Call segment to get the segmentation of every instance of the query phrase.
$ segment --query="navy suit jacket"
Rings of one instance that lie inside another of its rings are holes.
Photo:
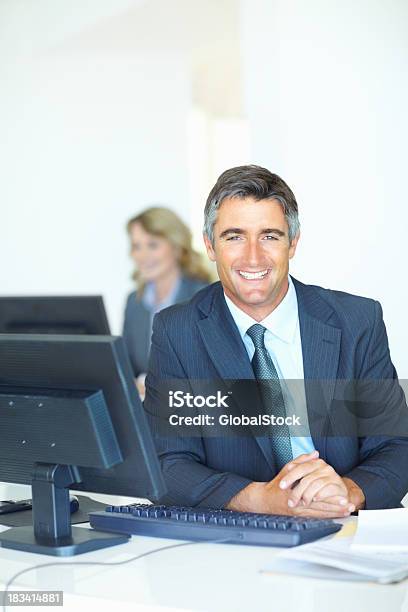
[[[224,507],[231,498],[252,481],[269,481],[277,474],[268,437],[255,436],[201,437],[163,436],[159,431],[157,418],[154,414],[161,381],[165,379],[254,379],[253,370],[239,332],[226,304],[221,284],[217,282],[200,291],[187,303],[170,307],[157,314],[154,319],[152,345],[146,382],[145,408],[150,423],[168,490],[165,502],[195,506]],[[292,277],[297,295],[303,358],[306,399],[309,418],[313,416],[316,399],[307,387],[307,380],[325,380],[325,402],[329,405],[338,380],[373,380],[394,379],[392,403],[407,406],[390,357],[387,337],[380,304],[373,300],[301,283]],[[315,447],[322,458],[341,475],[350,477],[364,492],[367,509],[397,507],[408,490],[408,438],[392,436],[324,435],[324,428],[315,427],[311,433]]]

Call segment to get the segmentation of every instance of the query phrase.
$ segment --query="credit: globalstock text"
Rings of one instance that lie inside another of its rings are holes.
[[[255,416],[239,415],[228,415],[222,414],[217,417],[203,414],[194,416],[184,416],[173,414],[169,418],[170,425],[175,426],[185,425],[188,426],[212,426],[217,423],[222,426],[261,426],[280,426],[284,425],[291,426],[300,425],[300,418],[296,415],[292,415],[284,417],[280,416],[260,414]]]

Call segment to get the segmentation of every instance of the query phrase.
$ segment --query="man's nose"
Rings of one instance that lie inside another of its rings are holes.
[[[263,258],[262,254],[262,250],[258,240],[249,240],[247,244],[246,255],[246,260],[249,265],[254,267],[258,266],[262,259]]]
[[[264,259],[261,246],[258,240],[253,241],[249,240],[247,243],[247,247],[245,253],[245,261],[246,265],[252,268],[258,268],[262,263]]]

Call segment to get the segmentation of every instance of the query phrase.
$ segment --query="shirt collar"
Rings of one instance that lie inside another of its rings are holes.
[[[162,302],[156,304],[155,297],[156,299],[155,290],[155,282],[150,282],[146,284],[144,290],[142,300],[147,309],[154,313],[158,312],[168,306],[173,305],[176,299],[178,293],[181,286],[181,276],[176,281],[173,287],[168,295]]]
[[[262,325],[275,336],[287,343],[292,343],[294,339],[298,318],[298,306],[296,292],[290,276],[288,276],[288,290],[283,299],[275,309],[263,320],[259,322]],[[225,300],[242,338],[244,337],[249,327],[258,322],[233,303],[231,299],[226,296],[224,291]]]

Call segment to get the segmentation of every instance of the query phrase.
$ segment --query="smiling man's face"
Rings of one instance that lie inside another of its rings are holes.
[[[289,260],[294,256],[298,240],[298,236],[289,244],[288,227],[282,206],[276,199],[266,199],[257,201],[250,197],[242,198],[225,198],[219,208],[214,229],[214,247],[205,235],[204,238],[208,255],[216,263],[218,274],[226,295],[240,308],[256,320],[261,322],[282,300],[288,290],[288,280]]]

